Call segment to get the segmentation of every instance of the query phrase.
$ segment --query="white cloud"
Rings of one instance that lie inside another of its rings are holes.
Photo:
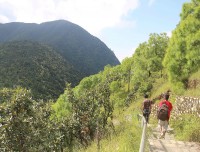
[[[172,32],[170,31],[168,32],[166,32],[168,37],[171,38],[172,34]]]
[[[9,22],[9,20],[6,16],[0,15],[0,23],[4,23]]]
[[[122,17],[127,15],[130,10],[133,10],[138,7],[139,0],[0,0],[0,5],[3,7],[6,2],[9,6],[13,13],[15,20],[9,18],[9,21],[28,22],[40,23],[42,22],[60,19],[68,20],[83,27],[91,33],[96,34],[106,27],[112,27],[122,23]],[[0,22],[8,22],[7,18],[6,13],[1,11]]]

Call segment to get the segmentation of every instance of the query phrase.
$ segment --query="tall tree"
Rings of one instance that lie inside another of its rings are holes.
[[[133,83],[134,85],[134,89],[136,90],[140,90],[140,92],[145,92],[150,90],[152,86],[151,85],[151,78],[154,77],[158,77],[158,75],[162,76],[162,68],[163,70],[162,61],[163,59],[167,48],[169,39],[165,33],[158,34],[154,33],[152,35],[151,33],[148,42],[141,43],[138,48],[137,48],[133,57],[134,62],[133,67],[134,74],[132,78]],[[157,73],[160,72],[160,74]]]
[[[173,31],[167,51],[163,64],[167,69],[169,77],[170,82],[176,86],[184,88],[187,84],[187,80],[190,74],[197,71],[199,69],[200,61],[200,30],[199,32],[200,26],[200,1],[198,0],[192,0],[192,2],[184,4],[182,10],[181,16],[181,20],[174,31]]]

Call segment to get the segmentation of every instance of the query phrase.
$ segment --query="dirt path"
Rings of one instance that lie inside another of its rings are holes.
[[[173,129],[169,128],[166,134],[165,139],[158,139],[159,133],[159,128],[155,128],[154,130],[153,128],[153,134],[148,138],[149,144],[150,152],[200,152],[200,143],[190,142],[176,141],[174,138],[173,133]]]

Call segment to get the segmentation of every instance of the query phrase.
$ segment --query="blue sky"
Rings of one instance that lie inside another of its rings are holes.
[[[147,41],[150,33],[159,33],[166,32],[170,36],[172,31],[180,21],[180,15],[183,3],[191,1],[189,0],[0,0],[0,23],[16,22],[35,23],[39,23],[61,19],[67,20],[79,25],[88,31],[88,32],[102,40],[115,54],[120,61],[127,57],[133,56],[134,51],[140,43]]]
[[[159,33],[166,32],[170,37],[171,35],[171,31],[175,29],[180,20],[180,15],[182,8],[183,3],[188,2],[190,1],[188,0],[156,0],[150,5],[148,0],[141,0],[139,6],[134,10],[129,12],[127,16],[124,17],[125,20],[131,20],[135,22],[136,23],[132,26],[124,28],[113,27],[109,28],[103,30],[101,36],[104,41],[115,53],[119,59],[120,61],[126,57],[129,57],[133,55],[135,48],[137,48],[139,44],[144,42],[148,40],[150,32],[151,33]]]

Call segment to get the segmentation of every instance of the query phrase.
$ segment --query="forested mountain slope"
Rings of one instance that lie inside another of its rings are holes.
[[[16,86],[21,86],[28,89],[31,89],[34,98],[47,99],[55,99],[62,93],[65,87],[65,82],[70,82],[76,84],[80,79],[81,74],[77,71],[61,56],[57,52],[51,48],[47,46],[41,44],[37,42],[21,41],[17,41],[11,42],[1,44],[0,47],[0,88],[6,87],[8,88],[12,88]]]
[[[84,75],[82,76],[88,76],[96,73],[103,69],[105,65],[109,64],[112,65],[116,65],[120,63],[114,54],[102,41],[88,33],[88,32],[79,26],[70,22],[63,20],[58,20],[56,21],[47,22],[39,24],[27,23],[22,23],[16,22],[4,24],[0,24],[0,43],[4,42],[16,40],[28,40],[41,42],[51,46],[59,53],[79,71]]]

